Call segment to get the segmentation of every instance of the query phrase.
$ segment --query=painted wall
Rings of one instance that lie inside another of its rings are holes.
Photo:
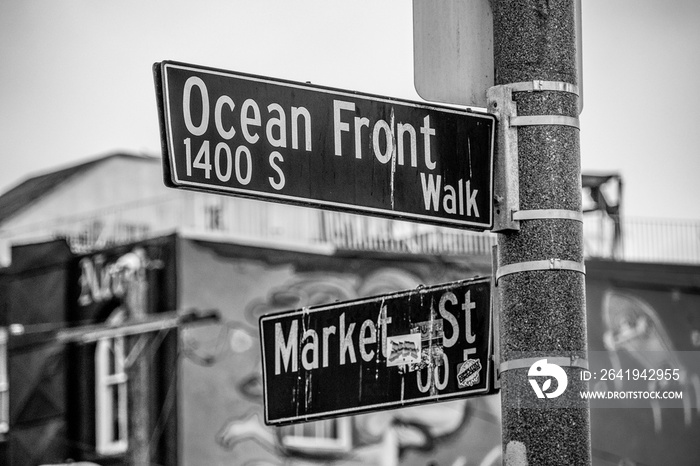
[[[160,160],[156,159],[114,156],[109,157],[76,175],[67,182],[61,184],[50,195],[41,198],[3,224],[3,229],[14,230],[28,227],[54,219],[65,218],[67,225],[74,224],[76,219],[103,213],[107,209],[120,205],[127,205],[131,203],[144,203],[151,199],[168,194],[168,190],[162,185]],[[139,219],[130,218],[129,221],[137,223]]]
[[[500,464],[500,404],[498,396],[368,414],[351,418],[352,445],[346,452],[312,452],[288,447],[289,428],[271,428],[263,425],[257,317],[265,313],[412,288],[421,283],[439,283],[469,276],[476,270],[469,262],[439,263],[434,257],[378,256],[370,254],[328,256],[239,247],[184,240],[181,244],[180,289],[183,306],[214,307],[221,310],[226,325],[183,331],[182,390],[181,414],[183,459],[185,465],[197,459],[213,465],[236,464],[353,464],[487,466]],[[649,342],[665,352],[668,364],[680,367],[687,374],[679,384],[691,395],[678,408],[660,410],[653,403],[641,408],[592,409],[591,416],[594,465],[700,465],[700,453],[694,439],[700,438],[700,375],[692,361],[674,358],[675,351],[698,351],[700,344],[700,268],[600,261],[588,262],[587,294],[589,349],[604,353],[612,365],[617,358],[634,358],[632,341]],[[647,320],[646,330],[629,341],[620,339],[621,322],[641,320]],[[645,361],[634,362],[644,368]],[[596,390],[610,388],[593,385]]]
[[[58,339],[72,328],[102,323],[116,313],[129,310],[127,289],[133,289],[134,257],[138,252],[145,267],[140,285],[145,292],[143,302],[147,314],[176,310],[174,237],[165,237],[80,256],[73,255],[63,240],[14,247],[12,267],[0,271],[0,309],[3,324],[22,327],[22,331],[9,336],[8,358],[10,397],[10,425],[5,458],[0,457],[0,464],[23,466],[65,462],[69,459],[90,460],[102,465],[124,464],[126,453],[103,455],[97,452],[95,429],[96,404],[95,373],[95,342],[65,341]],[[148,382],[143,390],[149,398],[150,458],[157,464],[177,464],[177,329],[162,333],[152,333],[144,338],[139,359],[148,363]],[[127,340],[128,349],[135,347],[138,336]]]
[[[350,464],[480,466],[500,465],[500,409],[498,395],[368,414],[332,425],[350,427],[349,444],[338,448],[316,449],[289,440],[300,433],[292,428],[271,428],[263,425],[260,354],[257,323],[261,314],[435,284],[491,273],[484,258],[456,258],[360,253],[300,252],[171,237],[166,256],[156,257],[157,246],[150,254],[168,268],[169,273],[155,272],[162,310],[219,309],[222,323],[184,326],[180,335],[179,378],[177,426],[171,425],[170,436],[178,431],[179,464],[245,465]],[[700,465],[700,368],[700,267],[587,261],[587,291],[589,350],[604,353],[611,366],[625,362],[643,368],[661,364],[682,370],[683,378],[664,388],[682,390],[689,395],[673,409],[661,409],[652,402],[639,408],[592,409],[591,418],[594,465]],[[61,261],[68,261],[65,245],[61,251],[37,247],[32,259],[14,264],[17,275],[13,283],[8,282],[6,270],[2,276],[3,304],[5,323],[36,324],[90,318],[102,312],[94,308],[86,314],[70,314],[78,310],[71,304],[80,294],[78,266],[72,273]],[[30,340],[11,342],[10,380],[13,400],[10,438],[23,435],[22,425],[36,430],[36,411],[24,410],[17,400],[28,399],[23,393],[48,390],[56,400],[64,400],[66,368],[62,366],[32,386],[17,384],[20,369],[33,361],[61,360],[44,358]],[[53,430],[31,436],[47,444],[45,460],[61,460],[67,451],[57,443],[70,434],[65,401],[61,401],[46,425]],[[643,347],[657,348],[662,360],[652,361],[637,357],[634,352]],[[594,389],[640,388],[596,382]],[[127,247],[106,252],[105,258],[118,257],[131,250]],[[168,383],[159,388],[162,397],[168,394]],[[174,455],[164,464],[174,464]],[[164,371],[171,377],[175,368]],[[31,285],[37,279],[45,285]]]
[[[589,386],[595,390],[683,390],[684,399],[674,404],[674,408],[660,408],[658,402],[652,399],[640,407],[627,407],[629,403],[622,401],[616,404],[621,408],[591,410],[591,423],[594,464],[603,466],[612,465],[700,465],[700,450],[696,440],[700,438],[700,267],[651,264],[617,263],[606,261],[587,261],[587,294],[589,351],[602,352],[610,368],[629,367],[640,369],[678,368],[681,375],[680,380],[666,383],[653,381],[594,381]]]
[[[263,422],[260,353],[257,319],[266,313],[414,288],[420,284],[442,283],[486,273],[483,269],[465,260],[450,263],[422,256],[379,256],[371,254],[325,255],[240,247],[232,245],[183,240],[180,244],[180,297],[182,307],[218,308],[225,324],[182,330],[183,341],[181,415],[183,464],[231,465],[279,464],[425,464],[430,461],[451,465],[460,457],[463,465],[486,458],[500,443],[497,397],[437,404],[350,417],[351,443],[346,451],[301,448],[290,440],[294,429],[266,427]]]
[[[66,325],[69,302],[66,284],[70,278],[72,256],[66,244],[60,241],[54,241],[50,243],[14,248],[15,261],[11,269],[0,270],[0,309],[7,324],[18,324],[27,329],[27,333],[19,337],[10,336],[8,340],[8,374],[10,402],[10,421],[6,454],[6,458],[0,458],[0,463],[11,465],[30,465],[63,460],[68,452],[67,436],[66,365],[64,346],[47,337],[46,329],[60,328]]]

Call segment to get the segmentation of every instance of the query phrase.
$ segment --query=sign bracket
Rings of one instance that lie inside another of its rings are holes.
[[[492,264],[491,283],[491,309],[493,324],[493,362],[495,368],[499,368],[501,363],[500,350],[500,320],[502,308],[496,275],[498,267],[498,245],[493,245],[491,260]],[[499,371],[494,371],[494,386],[497,390],[501,388],[501,381]]]
[[[487,92],[488,110],[500,120],[497,131],[494,165],[494,221],[493,232],[516,231],[520,229],[519,222],[513,219],[512,213],[519,210],[518,142],[517,133],[517,128],[511,124],[512,119],[517,116],[517,108],[512,99],[512,88],[507,85],[500,85],[489,88]]]
[[[493,232],[520,231],[520,220],[531,219],[522,217],[518,218],[519,202],[518,146],[517,126],[557,125],[573,127],[580,130],[579,118],[562,115],[517,115],[517,106],[512,97],[513,92],[536,92],[549,91],[570,93],[579,96],[579,87],[570,83],[555,81],[534,80],[490,87],[487,91],[488,110],[499,119],[494,164],[494,221]],[[540,218],[575,218],[556,215],[552,217],[537,217]]]

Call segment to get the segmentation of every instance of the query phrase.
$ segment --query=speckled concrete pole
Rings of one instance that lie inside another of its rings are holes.
[[[514,361],[534,357],[586,357],[585,283],[583,273],[566,270],[536,270],[504,275],[498,285],[502,307],[500,322],[501,361]],[[574,0],[493,0],[495,77],[497,85],[540,80],[576,84],[576,54]],[[507,370],[501,374],[504,459],[505,465],[590,465],[590,429],[588,404],[571,398],[537,400],[528,381],[528,366]],[[519,188],[520,210],[555,209],[581,211],[581,187],[579,130],[570,125],[518,126]],[[583,236],[581,222],[564,219],[538,219],[520,222],[520,231],[499,235],[499,266],[524,262],[558,259],[583,263]],[[576,95],[564,92],[513,92],[518,115],[551,115],[578,116]],[[564,366],[569,382],[567,393],[578,394],[579,388],[584,389],[577,369]]]

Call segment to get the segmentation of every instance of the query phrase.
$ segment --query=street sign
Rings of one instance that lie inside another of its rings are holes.
[[[414,74],[414,83],[417,93],[426,100],[486,108],[486,90],[494,85],[493,36],[493,21],[492,0],[441,0],[437,3],[420,0],[413,0]],[[577,77],[579,96],[579,114],[583,106],[582,44],[581,0],[574,1],[576,28]]]
[[[454,399],[493,393],[492,324],[490,297],[490,279],[482,278],[368,298],[263,316],[259,321],[262,353],[265,417],[266,424],[276,425]]]
[[[482,107],[487,108],[486,90],[494,85],[493,24],[493,15],[490,0],[442,0],[435,2],[420,0],[413,0],[414,85],[418,94],[425,99],[433,101]]]
[[[494,116],[454,108],[437,106],[172,62],[154,64],[161,125],[165,185],[172,187],[248,197],[291,204],[410,220],[482,231],[492,228]]]

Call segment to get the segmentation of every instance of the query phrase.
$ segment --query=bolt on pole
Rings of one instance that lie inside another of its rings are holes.
[[[586,388],[579,376],[580,368],[575,362],[587,360],[583,233],[581,211],[581,180],[578,114],[575,0],[493,0],[495,87],[489,90],[489,109],[500,116],[499,130],[514,133],[516,155],[509,158],[510,169],[517,173],[517,181],[505,184],[516,191],[512,197],[515,203],[497,199],[497,207],[506,218],[498,238],[496,289],[501,306],[499,321],[503,452],[505,465],[587,465],[591,464],[589,404],[566,396],[549,399],[536,399],[528,376],[533,361],[546,358],[573,362],[561,365],[568,377],[568,394],[576,394]]]

